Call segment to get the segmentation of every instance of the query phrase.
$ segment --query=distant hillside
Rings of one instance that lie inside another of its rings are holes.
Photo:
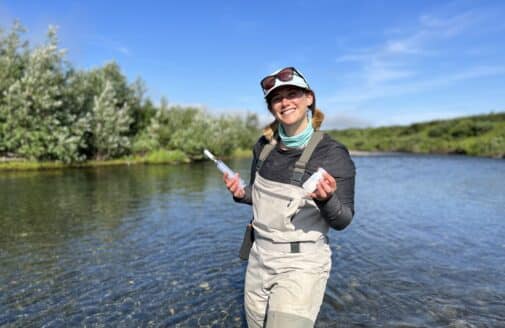
[[[443,120],[439,120],[414,124],[407,126],[398,126],[358,129],[334,130],[327,132],[352,150],[373,151],[391,151],[421,153],[462,154],[474,156],[480,156],[505,158],[505,112]]]

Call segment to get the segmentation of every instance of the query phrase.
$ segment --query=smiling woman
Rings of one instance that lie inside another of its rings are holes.
[[[275,119],[264,131],[264,135],[259,139],[254,148],[250,184],[244,188],[239,183],[239,176],[231,177],[224,174],[224,180],[235,201],[252,205],[254,214],[252,224],[254,232],[254,243],[251,248],[245,282],[244,300],[248,327],[312,327],[316,320],[323,298],[331,266],[331,253],[328,243],[327,233],[330,227],[341,231],[351,222],[354,212],[354,183],[355,169],[346,147],[318,130],[325,115],[315,107],[315,94],[302,74],[293,67],[286,67],[267,76],[260,82],[268,108]],[[325,169],[314,190],[306,191],[302,186],[320,167]]]
[[[306,111],[312,104],[314,99],[312,94],[296,87],[288,86],[284,86],[272,93],[269,102],[269,107],[270,111],[277,121],[281,122],[288,135],[293,136],[298,134],[303,131],[305,125],[307,127],[308,121]]]

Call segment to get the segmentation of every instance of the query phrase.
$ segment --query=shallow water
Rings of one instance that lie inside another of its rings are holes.
[[[245,266],[237,257],[244,227],[251,215],[250,207],[232,202],[211,162],[178,166],[140,166],[18,173],[0,172],[0,327],[118,326],[189,327],[244,327],[242,289]],[[392,155],[354,158],[358,174],[356,189],[356,217],[345,231],[329,233],[334,265],[316,327],[501,327],[505,319],[505,161],[453,156]],[[229,162],[244,175],[248,177],[248,160]]]

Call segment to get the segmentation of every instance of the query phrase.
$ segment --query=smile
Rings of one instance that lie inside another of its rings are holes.
[[[290,108],[283,110],[279,113],[282,115],[287,115],[295,111],[297,109],[293,108]]]

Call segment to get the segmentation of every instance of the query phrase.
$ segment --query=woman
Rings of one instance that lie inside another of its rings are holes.
[[[328,135],[317,132],[325,115],[315,107],[315,94],[301,73],[292,66],[277,71],[264,78],[261,83],[268,109],[276,120],[264,129],[264,134],[254,146],[250,185],[244,188],[240,187],[238,173],[235,177],[223,176],[226,186],[237,202],[253,205],[254,218],[252,223],[254,230],[255,240],[250,252],[245,281],[244,297],[246,316],[249,327],[312,327],[319,312],[331,266],[331,253],[328,243],[327,233],[330,227],[340,231],[350,223],[354,214],[354,184],[355,168],[346,148]],[[313,193],[306,192],[301,186],[320,166],[326,170]],[[316,135],[323,137],[317,144]],[[270,153],[261,151],[266,148],[271,149]],[[309,156],[308,161],[300,160]]]

